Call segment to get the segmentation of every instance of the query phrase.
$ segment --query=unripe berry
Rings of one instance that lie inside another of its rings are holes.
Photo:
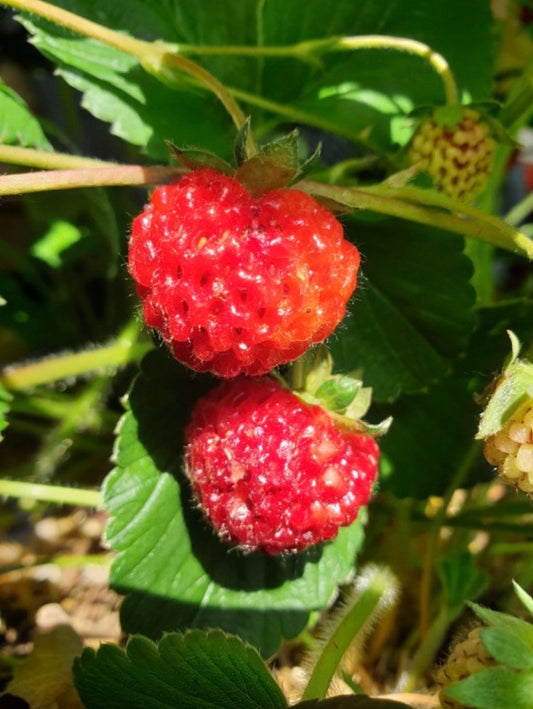
[[[503,429],[486,439],[484,447],[484,456],[490,464],[497,466],[499,475],[505,483],[512,485],[526,493],[533,493],[533,399],[528,399],[506,422]]]
[[[467,202],[471,201],[486,187],[493,165],[494,142],[488,124],[482,121],[480,115],[472,109],[463,108],[460,121],[453,126],[443,125],[436,119],[435,114],[421,123],[412,140],[409,151],[410,162],[429,174],[437,189],[450,197]]]
[[[456,644],[449,656],[445,664],[440,667],[437,673],[436,680],[439,687],[439,698],[442,709],[472,709],[472,708],[446,696],[445,691],[451,684],[464,679],[488,667],[493,666],[495,662],[483,645],[480,636],[480,628],[476,628],[469,633],[466,639]]]

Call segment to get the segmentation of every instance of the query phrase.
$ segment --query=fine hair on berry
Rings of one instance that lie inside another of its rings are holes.
[[[223,382],[196,403],[186,430],[186,470],[200,507],[222,539],[247,551],[260,550],[270,554],[298,551],[336,537],[340,528],[355,521],[361,506],[367,505],[377,473],[379,450],[374,438],[337,421],[320,406],[307,404],[272,377],[249,378],[241,377]]]
[[[345,315],[346,305],[356,286],[360,257],[357,248],[344,238],[343,228],[333,214],[306,193],[291,189],[270,191],[256,199],[236,180],[207,167],[190,173],[177,182],[156,188],[149,203],[133,223],[129,247],[129,269],[143,304],[144,322],[159,331],[175,358],[197,371],[209,371],[221,377],[265,374],[278,365],[296,359],[314,343],[321,342],[330,335]]]

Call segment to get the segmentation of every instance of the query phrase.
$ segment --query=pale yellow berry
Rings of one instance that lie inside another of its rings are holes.
[[[499,475],[503,481],[529,494],[533,491],[533,402],[529,398],[528,401],[518,408],[500,431],[486,439],[484,447],[484,454],[487,461],[492,465],[497,466]]]
[[[444,695],[444,691],[452,684],[466,678],[496,663],[486,650],[481,641],[479,627],[470,632],[466,639],[456,644],[453,648],[445,664],[438,669],[436,679],[439,689],[439,701],[443,709],[473,709]]]
[[[481,119],[480,114],[466,107],[458,124],[452,127],[439,125],[433,117],[422,122],[412,140],[409,150],[410,163],[417,165],[431,176],[437,189],[453,198],[465,201],[472,201],[484,188],[489,178],[492,168],[495,143],[490,134],[489,128]]]

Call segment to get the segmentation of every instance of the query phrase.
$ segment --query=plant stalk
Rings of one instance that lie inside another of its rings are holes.
[[[287,57],[316,63],[316,57],[326,53],[342,52],[366,49],[372,49],[395,50],[412,54],[426,60],[442,79],[447,104],[455,104],[459,101],[457,86],[452,72],[445,58],[427,45],[416,40],[406,38],[383,35],[362,35],[358,36],[331,37],[326,39],[307,40],[292,45],[278,46],[241,46],[237,45],[217,46],[176,45],[176,50],[183,54],[207,56]]]
[[[419,223],[439,228],[487,242],[513,252],[520,251],[530,259],[533,259],[533,240],[502,221],[468,205],[461,205],[462,214],[446,213],[442,210],[446,208],[453,213],[459,205],[456,200],[449,200],[444,196],[413,188],[393,188],[377,186],[367,188],[331,185],[303,179],[297,187],[319,197],[324,197],[346,205],[354,209],[366,209],[379,213],[406,219]],[[422,200],[415,204],[414,199]]]
[[[8,145],[0,145],[0,163],[30,166],[45,169],[74,169],[95,167],[94,168],[110,167],[115,164],[103,161],[71,154],[54,152]]]
[[[0,384],[12,391],[17,391],[55,382],[108,368],[117,368],[139,359],[153,347],[152,343],[135,343],[129,345],[116,340],[112,344],[76,353],[65,353],[52,356],[38,361],[20,365],[13,365],[4,369],[0,376]]]
[[[102,503],[102,496],[100,491],[34,483],[9,480],[0,480],[0,496],[31,499],[39,501],[95,508],[101,507]]]
[[[40,192],[45,191],[71,189],[87,187],[145,185],[166,183],[181,176],[183,172],[180,168],[157,166],[153,167],[131,166],[124,165],[113,167],[95,167],[70,170],[57,170],[33,172],[0,176],[0,196],[16,195]]]
[[[334,674],[341,661],[344,654],[349,646],[366,623],[371,619],[386,593],[395,585],[394,578],[388,568],[372,569],[372,575],[363,591],[356,595],[348,609],[344,614],[322,648],[317,658],[301,700],[320,699],[325,697]]]
[[[429,624],[431,594],[434,568],[441,530],[446,523],[447,511],[454,493],[465,479],[479,453],[481,445],[479,441],[475,441],[471,445],[461,463],[458,467],[450,482],[443,498],[441,506],[433,519],[431,527],[428,533],[428,540],[425,553],[420,588],[419,610],[420,624],[420,634],[422,641],[428,632]]]

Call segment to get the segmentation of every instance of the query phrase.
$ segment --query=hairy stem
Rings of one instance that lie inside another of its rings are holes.
[[[321,649],[320,653],[316,660],[307,685],[302,697],[302,701],[313,699],[321,699],[325,697],[334,674],[341,661],[344,654],[349,646],[363,627],[372,617],[386,594],[395,588],[395,580],[390,571],[384,569],[373,569],[366,580],[366,587],[359,593],[355,593],[345,612]],[[393,591],[391,599],[395,596]]]
[[[378,186],[367,188],[337,186],[305,180],[297,184],[299,188],[319,197],[325,197],[355,209],[367,209],[379,213],[406,219],[481,240],[514,252],[521,251],[533,260],[533,241],[509,225],[468,205],[463,205],[454,200],[449,200],[444,196],[413,188],[393,188]],[[445,213],[442,208],[446,208],[453,212],[460,207],[462,213]]]
[[[420,635],[423,640],[428,631],[430,611],[430,605],[433,576],[441,529],[446,522],[447,511],[454,493],[464,481],[479,453],[481,444],[475,440],[471,445],[461,463],[458,467],[450,482],[443,498],[441,506],[436,513],[429,531],[420,586],[419,613],[420,619]]]
[[[111,344],[75,353],[64,353],[26,364],[8,366],[0,375],[0,383],[9,390],[16,391],[54,382],[108,368],[117,368],[139,359],[154,346],[150,343],[137,343],[135,338],[122,337]]]
[[[116,186],[146,185],[167,183],[183,174],[181,168],[158,166],[150,167],[121,165],[109,167],[95,167],[67,170],[42,171],[0,176],[0,196],[16,195],[54,190],[73,189],[83,187]]]
[[[19,498],[26,498],[35,500],[60,504],[66,504],[87,507],[100,507],[102,503],[102,496],[100,492],[95,490],[82,489],[7,480],[0,480],[0,496]]]
[[[22,165],[47,169],[74,169],[95,167],[94,168],[110,167],[114,164],[112,163],[75,155],[7,145],[0,145],[0,163]]]

